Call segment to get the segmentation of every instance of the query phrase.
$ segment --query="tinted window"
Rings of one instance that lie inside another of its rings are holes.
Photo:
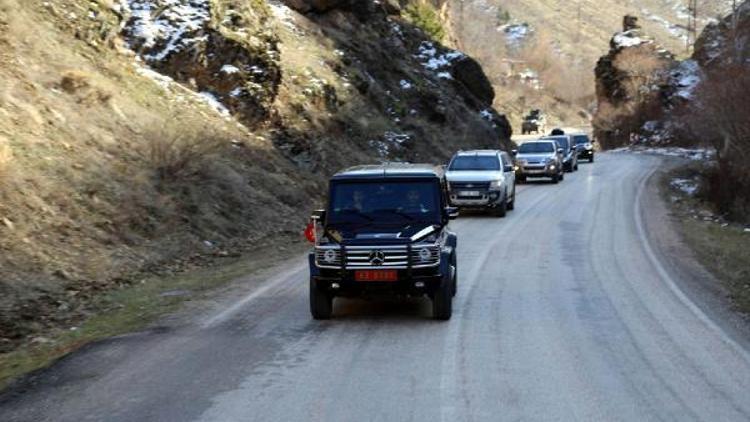
[[[560,148],[567,152],[570,149],[568,137],[567,136],[563,137],[546,138],[544,138],[553,140],[557,142]]]
[[[329,222],[346,222],[365,223],[382,219],[401,221],[416,221],[439,222],[441,218],[440,205],[440,185],[438,180],[409,182],[402,181],[352,182],[340,182],[333,185],[331,190]]]
[[[575,144],[578,145],[589,143],[589,139],[588,136],[584,135],[574,136],[575,142]]]
[[[465,156],[457,156],[452,162],[449,168],[450,171],[473,171],[482,170],[495,171],[500,170],[500,163],[496,155],[488,156],[482,156],[478,155],[472,156],[467,155]]]
[[[555,150],[554,144],[550,142],[534,142],[532,143],[526,143],[522,144],[519,148],[519,153],[523,154],[544,153],[553,153]]]

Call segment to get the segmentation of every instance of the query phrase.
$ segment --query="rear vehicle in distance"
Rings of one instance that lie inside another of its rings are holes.
[[[336,297],[427,296],[432,300],[433,317],[442,320],[451,319],[452,303],[457,287],[457,237],[449,228],[449,220],[456,218],[459,212],[448,205],[445,177],[442,168],[424,165],[392,164],[386,165],[352,167],[333,176],[330,183],[327,209],[315,211],[313,216],[315,248],[309,255],[310,279],[310,310],[314,319],[330,319],[333,311],[333,302]]]
[[[595,153],[593,143],[594,145],[594,141],[590,139],[588,135],[584,134],[573,134],[574,145],[576,146],[578,154],[578,159],[587,159],[590,163],[594,163],[594,157]]]
[[[563,164],[562,155],[563,151],[555,140],[537,140],[523,143],[514,151],[517,165],[517,176],[519,181],[526,181],[527,178],[550,178],[554,184],[564,179]]]
[[[563,154],[563,170],[567,172],[573,172],[578,170],[578,153],[577,149],[573,143],[573,139],[571,135],[558,135],[556,136],[549,136],[541,138],[544,140],[553,140],[558,143],[559,147],[563,149],[562,156]]]
[[[504,217],[508,210],[514,210],[516,196],[515,175],[513,159],[507,152],[496,150],[478,150],[474,151],[461,151],[455,154],[448,165],[446,175],[449,191],[449,201],[452,206],[464,209],[471,209],[486,210],[499,217]]]

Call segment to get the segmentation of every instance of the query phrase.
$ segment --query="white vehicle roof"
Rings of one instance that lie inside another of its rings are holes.
[[[458,157],[459,156],[463,156],[470,155],[468,156],[479,155],[494,155],[499,153],[503,151],[497,150],[471,150],[469,151],[461,151],[457,152]]]

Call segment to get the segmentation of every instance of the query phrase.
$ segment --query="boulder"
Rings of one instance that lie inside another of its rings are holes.
[[[474,59],[468,56],[463,56],[452,63],[451,73],[454,79],[465,87],[468,92],[479,102],[478,107],[485,107],[492,104],[495,97],[495,93],[492,85],[483,70],[480,64]]]

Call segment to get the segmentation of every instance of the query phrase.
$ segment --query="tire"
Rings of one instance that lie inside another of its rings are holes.
[[[594,156],[593,153],[589,159],[589,162],[592,163],[594,162]]]
[[[579,169],[578,163],[576,161],[576,164],[574,168],[574,171],[578,171]]]
[[[506,216],[508,207],[507,198],[507,194],[506,194],[500,203],[493,209],[493,213],[495,217],[503,218]]]
[[[561,180],[560,175],[556,175],[552,176],[551,180],[553,184],[558,184],[560,180]]]
[[[513,190],[512,200],[507,203],[507,210],[511,211],[514,210],[515,206],[516,193],[515,184]]]
[[[452,290],[452,295],[454,298],[457,293],[457,287],[458,271],[456,259],[454,254],[453,263],[452,263],[454,274],[453,273]]]
[[[316,286],[314,281],[310,278],[310,309],[313,319],[318,320],[327,320],[331,318],[333,309],[333,297]]]
[[[519,183],[526,183],[527,180],[526,177],[522,177],[524,176],[520,177],[519,177],[516,182]]]
[[[453,281],[446,283],[442,283],[438,290],[434,293],[432,298],[433,318],[437,320],[441,320],[446,321],[451,319],[452,313],[453,292],[455,289]]]
[[[565,176],[564,172],[559,175],[559,179],[560,181],[564,181]]]

